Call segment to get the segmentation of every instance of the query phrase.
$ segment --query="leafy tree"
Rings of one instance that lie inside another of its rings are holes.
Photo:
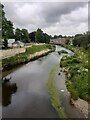
[[[49,43],[50,41],[50,36],[48,34],[44,33],[43,32],[41,29],[39,29],[36,31],[35,38],[36,42],[45,43]]]
[[[15,41],[21,40],[21,30],[18,28],[16,28],[15,31]]]
[[[57,38],[59,37],[56,35],[54,35],[54,39]]]
[[[70,38],[67,38],[66,40],[66,44],[69,44],[70,42]]]
[[[7,45],[7,42],[8,44],[7,39],[12,38],[14,38],[14,34],[13,29],[14,29],[13,24],[10,20],[7,20],[6,16],[5,18],[5,13],[3,9],[4,9],[4,5],[0,4],[0,9],[2,9],[2,19],[1,17],[2,21],[2,37],[4,40],[4,46],[7,47],[6,43]]]
[[[75,38],[73,40],[73,45],[75,46],[82,47],[86,49],[88,49],[88,48],[90,44],[90,40],[89,37],[90,39],[90,34],[87,32],[88,33],[80,34],[75,35]]]
[[[36,42],[41,42],[42,44],[43,40],[42,42],[43,35],[43,31],[42,30],[38,28],[36,33],[35,38]]]
[[[8,43],[7,39],[4,39],[3,44],[6,49],[8,47]]]
[[[26,43],[30,42],[29,37],[28,31],[26,29],[22,29],[21,32],[21,37],[22,35],[21,40],[22,42]]]
[[[49,43],[50,41],[50,36],[48,34],[44,33],[43,34],[43,43]]]
[[[29,33],[29,37],[31,40],[31,42],[35,42],[35,37],[36,31]]]
[[[62,38],[62,35],[57,36],[61,38]]]
[[[5,13],[2,9],[2,37],[5,39],[14,38],[14,34],[13,29],[14,29],[13,24],[10,20],[7,20],[6,16],[5,18]],[[2,6],[3,8],[5,7],[3,6]]]

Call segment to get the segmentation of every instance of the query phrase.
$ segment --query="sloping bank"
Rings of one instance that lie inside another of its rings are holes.
[[[12,68],[16,66],[21,64],[28,63],[28,62],[33,60],[38,59],[38,58],[48,54],[49,53],[55,50],[55,46],[52,46],[48,44],[43,44],[45,45],[34,45],[31,47],[25,49],[27,50],[23,53],[15,54],[17,55],[7,58],[3,59],[2,62],[2,69],[3,71],[9,68]]]
[[[55,65],[51,71],[49,76],[47,84],[49,93],[50,95],[52,105],[58,113],[59,117],[62,118],[67,118],[65,111],[61,103],[60,96],[58,92],[57,86],[56,85],[55,76],[55,72],[57,68],[57,65]]]
[[[82,48],[74,47],[67,46],[67,48],[75,52],[75,54],[71,56],[64,56],[61,60],[60,65],[62,68],[62,69],[65,73],[67,77],[66,84],[67,88],[71,95],[71,103],[76,107],[80,109],[87,119],[88,117],[88,103],[90,100],[90,93],[89,95],[90,89],[88,85],[88,81],[89,83],[88,78],[88,51]]]

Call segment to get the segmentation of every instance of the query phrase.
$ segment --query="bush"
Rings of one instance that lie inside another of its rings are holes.
[[[64,50],[60,50],[62,51],[58,51],[59,56],[61,53],[68,54],[68,52]]]
[[[77,97],[83,98],[85,100],[89,101],[90,99],[89,91],[90,91],[88,84],[89,80],[88,82],[88,62],[85,61],[88,61],[88,53],[85,49],[81,48],[73,47],[72,49],[78,54],[75,54],[72,56],[63,57],[61,60],[60,65],[65,68],[65,72],[67,75],[68,82],[66,83],[67,85],[67,87],[71,94],[71,96],[73,99],[77,99]]]

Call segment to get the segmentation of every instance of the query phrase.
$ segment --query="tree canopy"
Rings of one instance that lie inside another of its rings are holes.
[[[6,16],[5,18],[5,13],[3,9],[4,9],[4,6],[2,4],[2,38],[5,39],[14,38],[14,33],[13,28],[14,30],[13,23],[9,20],[7,20]]]
[[[30,38],[32,42],[45,43],[49,43],[50,41],[51,36],[50,36],[42,31],[39,27],[37,30],[38,31],[35,31],[31,33],[29,33],[29,38]]]
[[[30,42],[29,37],[29,35],[27,29],[22,29],[21,32],[21,41],[25,43],[26,43]]]
[[[73,40],[73,45],[75,46],[82,47],[86,49],[88,49],[90,46],[90,32],[86,32],[88,33],[80,34],[75,35],[75,38]]]

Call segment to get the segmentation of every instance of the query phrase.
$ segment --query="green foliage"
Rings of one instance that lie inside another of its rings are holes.
[[[62,118],[66,118],[66,115],[63,107],[62,107],[59,95],[56,85],[55,78],[55,71],[57,67],[56,64],[53,69],[51,71],[49,76],[48,83],[47,82],[49,92],[51,99],[52,105],[56,110],[58,113],[61,119]]]
[[[26,43],[30,42],[29,37],[28,31],[25,29],[20,30],[19,28],[16,28],[15,33],[15,39],[16,41],[19,40],[22,42]]]
[[[35,41],[39,43],[49,43],[50,41],[50,36],[48,34],[44,33],[43,32],[41,29],[37,29],[35,36]]]
[[[72,55],[74,56],[67,56],[63,57],[60,64],[66,69],[67,73],[67,79],[68,77],[67,83],[67,87],[70,92],[72,97],[75,99],[77,99],[79,97],[84,99],[85,100],[89,101],[90,99],[89,91],[90,91],[89,87],[88,86],[88,54],[87,50],[83,49],[84,48],[79,48],[74,47],[72,48],[77,54]]]
[[[29,37],[31,41],[31,42],[35,42],[35,37],[36,31],[29,33]]]
[[[28,48],[26,48],[27,55],[28,54],[34,54],[35,52],[39,52],[39,51],[47,49],[47,46],[45,45],[36,45],[38,46],[34,45],[32,47]]]
[[[16,28],[15,31],[15,39],[16,41],[21,40],[21,30],[18,28]]]
[[[73,45],[75,46],[82,47],[86,49],[88,49],[90,44],[90,38],[89,40],[90,36],[90,32],[85,33],[87,34],[77,34],[73,40]]]
[[[69,36],[66,40],[66,44],[69,45],[70,41],[70,37]]]
[[[36,42],[42,42],[43,35],[43,31],[42,30],[38,28],[36,33],[35,40],[36,38]]]
[[[59,56],[61,53],[68,54],[68,52],[64,50],[60,50],[62,51],[58,51]]]
[[[22,29],[21,33],[22,37],[21,35],[21,41],[25,43],[31,42],[29,40],[29,35],[27,30],[26,29]]]
[[[9,39],[9,38],[14,38],[14,32],[13,32],[14,27],[13,27],[13,23],[10,20],[7,20],[7,18],[5,17],[5,13],[3,9],[4,9],[4,5],[0,4],[0,11],[2,11],[2,17],[0,17],[2,19],[1,21],[2,21],[2,30],[0,32],[2,32],[2,37],[4,39],[4,47],[7,48],[8,42],[7,42],[7,39]],[[1,33],[0,34],[1,34]]]

